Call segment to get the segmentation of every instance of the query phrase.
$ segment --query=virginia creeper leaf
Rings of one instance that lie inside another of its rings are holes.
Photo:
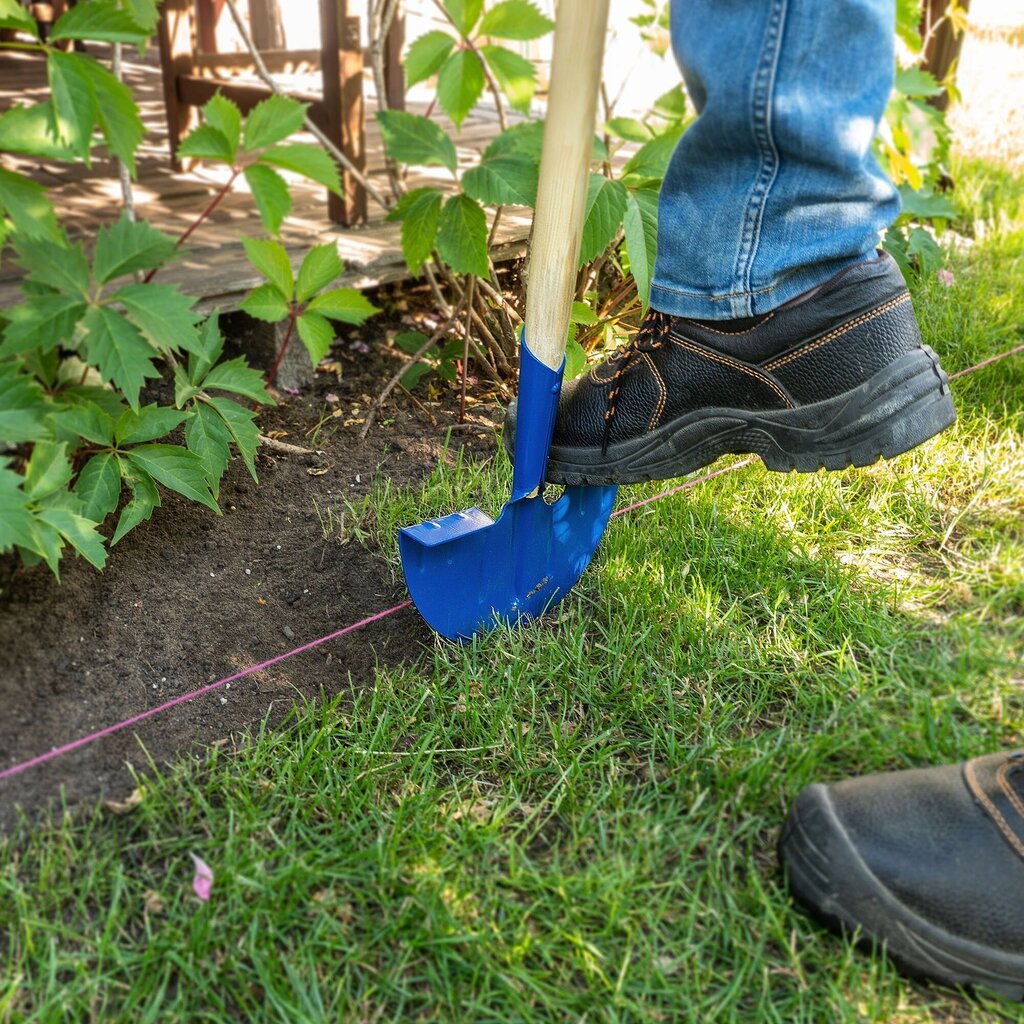
[[[214,96],[203,106],[202,111],[206,123],[221,133],[227,142],[231,155],[230,162],[234,162],[241,139],[241,125],[242,121],[240,109],[233,101],[219,93]]]
[[[118,446],[149,441],[167,435],[186,418],[187,412],[153,403],[143,407],[137,411],[127,409],[114,424],[114,433]]]
[[[313,313],[346,323],[355,325],[362,324],[369,317],[380,310],[355,288],[340,288],[325,292],[315,297],[307,306],[307,313]]]
[[[174,255],[176,250],[175,240],[144,221],[131,221],[124,213],[113,225],[101,228],[98,233],[93,258],[93,274],[100,284],[144,269],[159,267]]]
[[[219,498],[219,483],[229,463],[231,435],[222,417],[211,406],[199,401],[190,416],[185,429],[186,442],[189,449],[201,459],[208,482],[215,498]]]
[[[195,350],[190,351],[188,369],[189,381],[193,384],[199,384],[210,368],[219,358],[223,350],[224,340],[219,328],[219,316],[215,310],[201,326],[198,337],[198,344]]]
[[[459,49],[446,60],[439,73],[437,92],[438,100],[443,110],[451,117],[457,128],[461,125],[482,94],[485,82],[484,72],[479,56],[467,49]]]
[[[483,0],[444,0],[444,7],[458,31],[464,36],[468,37],[472,34],[473,29],[480,17],[483,5]]]
[[[67,456],[67,444],[48,441],[37,441],[25,469],[24,491],[30,500],[39,501],[66,486],[72,476],[72,468]]]
[[[72,404],[59,409],[53,415],[53,422],[58,429],[72,434],[102,446],[109,446],[113,444],[113,419],[106,412],[93,402],[83,399],[78,399]]]
[[[43,186],[22,175],[0,167],[0,211],[5,211],[18,231],[28,239],[46,239],[53,243],[60,243],[61,236],[55,213]]]
[[[97,524],[73,512],[64,509],[47,508],[39,510],[37,514],[39,520],[56,530],[71,546],[97,569],[103,569],[107,555],[102,535],[97,531]]]
[[[74,492],[81,501],[85,518],[101,524],[108,514],[116,509],[121,491],[121,476],[117,458],[108,451],[93,456],[84,464],[75,483]]]
[[[484,278],[489,277],[487,245],[487,220],[483,209],[476,201],[466,195],[459,194],[449,197],[442,208],[437,239],[437,249],[442,258],[458,273],[471,273]]]
[[[104,380],[112,381],[123,393],[130,406],[137,411],[139,392],[146,378],[160,376],[152,361],[155,351],[146,341],[135,326],[109,307],[90,307],[83,321],[86,333],[85,339],[90,362],[96,366]]]
[[[0,458],[0,552],[10,551],[15,545],[29,549],[34,549],[37,542],[34,530],[34,518],[27,506],[28,500],[22,488],[23,476],[7,468],[7,460]]]
[[[148,34],[135,20],[130,12],[119,7],[114,0],[91,0],[68,9],[58,19],[51,29],[50,41],[77,39],[141,44],[146,41]]]
[[[445,166],[454,172],[457,165],[457,155],[453,141],[437,123],[425,117],[403,111],[380,110],[377,116],[386,150],[391,157],[400,163],[431,166]]]
[[[299,335],[308,352],[314,367],[329,352],[335,337],[334,329],[324,317],[313,312],[308,312],[297,318],[297,326]]]
[[[330,242],[323,245],[312,247],[304,258],[299,271],[296,296],[299,302],[305,302],[317,292],[337,278],[343,271],[342,261],[338,255],[336,243]]]
[[[247,238],[243,238],[242,241],[249,259],[253,264],[278,290],[288,301],[294,296],[294,278],[290,259],[284,247],[276,241]]]
[[[211,370],[202,383],[204,389],[218,389],[242,395],[258,403],[268,404],[272,401],[266,390],[262,373],[249,367],[244,355],[234,359],[220,363]]]
[[[45,400],[42,389],[32,377],[21,371],[18,362],[0,362],[0,441],[16,444],[34,440],[44,433],[44,420],[53,408]]]
[[[401,234],[403,254],[410,270],[414,274],[418,273],[424,261],[430,257],[435,244],[443,196],[439,189],[431,187],[423,187],[407,192],[389,213],[387,220],[401,219],[402,223]]]
[[[236,158],[237,146],[233,146],[223,131],[208,122],[197,126],[183,139],[177,150],[177,157],[208,160],[232,165]]]
[[[274,94],[259,103],[251,112],[245,122],[243,148],[248,153],[279,142],[298,131],[303,123],[307,105],[289,97]]]
[[[285,145],[278,145],[263,152],[259,161],[300,174],[326,187],[336,194],[341,195],[341,183],[337,165],[331,156],[318,146],[306,143],[292,143]]]
[[[255,414],[231,399],[222,397],[211,397],[208,402],[220,414],[227,426],[240,452],[253,480],[258,482],[255,470],[254,457],[259,444],[259,430],[255,422]]]
[[[40,240],[27,241],[15,241],[18,261],[28,272],[27,279],[30,283],[52,288],[77,298],[86,299],[89,293],[89,266],[81,242],[69,245]]]
[[[410,46],[404,58],[404,65],[407,88],[432,76],[440,69],[455,43],[454,38],[444,31],[430,31],[418,37]]]
[[[0,28],[11,28],[26,32],[35,38],[39,38],[39,31],[37,23],[24,6],[17,0],[0,0]]]
[[[486,204],[499,205],[511,204],[531,207],[535,205],[538,180],[538,166],[530,157],[520,153],[512,153],[484,160],[464,173],[461,180],[464,191],[470,196]]]
[[[624,216],[625,244],[629,258],[630,270],[634,277],[643,310],[648,306],[657,248],[658,204],[658,193],[653,190],[627,190],[627,201]]]
[[[161,503],[159,493],[151,477],[146,473],[137,467],[129,467],[122,462],[121,466],[122,474],[131,492],[131,497],[121,513],[116,530],[110,542],[111,546],[115,545],[129,532],[142,522],[150,518],[155,507],[159,507]]]
[[[607,178],[600,174],[592,173],[590,178],[579,260],[579,267],[588,263],[602,253],[613,240],[621,224],[626,205],[626,189],[620,182]]]
[[[8,309],[5,314],[9,319],[0,344],[0,357],[32,351],[45,352],[71,340],[75,326],[84,315],[87,308],[85,304],[72,297],[57,293],[42,293],[28,296],[25,304]]]
[[[164,486],[208,507],[219,513],[219,509],[211,494],[202,461],[198,456],[181,446],[169,444],[142,444],[127,451],[124,456],[132,466],[138,468]]]
[[[125,307],[127,317],[154,346],[166,349],[191,351],[199,345],[197,324],[201,317],[192,308],[196,298],[179,293],[177,285],[134,284],[123,286],[112,298]]]
[[[550,32],[554,27],[554,22],[542,14],[530,0],[502,0],[485,13],[477,31],[479,35],[515,40],[530,40],[538,38]]]
[[[262,164],[253,164],[245,168],[244,174],[264,226],[272,234],[278,234],[284,219],[290,211],[292,206],[291,195],[286,182],[277,172],[270,167]]]
[[[524,112],[528,112],[536,87],[536,70],[531,61],[521,55],[501,46],[492,44],[479,47],[501,89],[506,95],[513,108]]]
[[[264,284],[254,289],[241,304],[240,308],[254,318],[267,322],[274,323],[279,322],[289,315],[289,305],[274,284]]]

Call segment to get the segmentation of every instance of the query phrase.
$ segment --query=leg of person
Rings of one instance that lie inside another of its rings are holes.
[[[658,252],[649,311],[635,339],[563,390],[548,467],[548,480],[568,484],[627,483],[682,475],[729,453],[758,453],[770,469],[810,471],[867,464],[905,452],[953,423],[956,413],[936,355],[922,344],[909,294],[895,262],[875,248],[881,231],[899,212],[898,194],[872,156],[872,140],[891,88],[894,65],[894,0],[760,0],[684,0],[672,6],[672,41],[698,116],[681,138],[664,180],[659,211]]]
[[[828,925],[856,935],[863,943],[881,945],[905,971],[950,985],[983,986],[1010,998],[1024,1001],[1024,751],[989,755],[957,765],[892,772],[807,787],[794,802],[780,839],[779,850],[793,896]]]

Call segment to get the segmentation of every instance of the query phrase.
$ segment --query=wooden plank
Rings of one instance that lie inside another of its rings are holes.
[[[358,18],[349,17],[347,0],[319,0],[322,53],[323,101],[326,118],[325,133],[361,174],[366,168],[363,86],[362,80],[363,62]],[[365,222],[367,214],[367,196],[352,175],[346,171],[342,174],[343,196],[328,195],[328,215],[333,222],[349,225]]]
[[[307,69],[316,70],[320,68],[321,49],[272,49],[260,51],[260,56],[270,73],[291,73]],[[196,54],[195,66],[203,70],[254,74],[257,68],[249,51],[226,52]]]
[[[166,0],[161,8],[158,30],[159,47],[161,56],[163,94],[171,162],[175,170],[187,169],[177,157],[177,150],[185,136],[196,121],[196,115],[193,109],[182,103],[175,84],[180,77],[191,75],[193,71],[193,55],[195,47],[192,0]]]
[[[402,53],[405,42],[405,17],[401,1],[393,17],[392,23],[385,42],[384,57],[385,103],[390,109],[405,110],[405,79],[402,61]]]

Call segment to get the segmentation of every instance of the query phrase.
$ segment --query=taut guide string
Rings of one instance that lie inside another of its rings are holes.
[[[187,702],[215,691],[231,683],[379,621],[411,606],[411,600],[405,600],[393,606],[295,648],[189,692],[142,712],[0,771],[0,780],[12,777],[31,768],[56,759],[71,752]],[[705,474],[613,512],[613,518],[688,489],[719,476],[741,469],[756,461],[756,456],[751,457]],[[951,375],[950,380],[969,374],[1010,356],[1024,352],[1024,343]]]

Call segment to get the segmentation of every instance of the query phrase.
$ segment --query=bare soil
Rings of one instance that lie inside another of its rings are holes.
[[[398,366],[397,355],[379,340],[370,354],[359,354],[347,344],[336,354],[342,373],[317,373],[313,386],[262,414],[262,431],[289,443],[323,452],[312,460],[261,448],[257,461],[258,487],[236,458],[220,487],[221,518],[166,491],[162,508],[114,548],[102,574],[74,556],[65,557],[60,584],[44,567],[25,570],[0,557],[0,768],[12,765],[322,636],[405,599],[405,588],[379,553],[356,541],[342,544],[336,531],[326,538],[319,514],[370,494],[375,472],[399,486],[425,477],[442,457],[454,458],[460,444],[483,456],[494,451],[493,407],[475,406],[480,429],[460,430],[445,457],[445,439],[457,416],[457,396],[449,392],[426,409],[398,391],[364,441],[358,437],[367,401]],[[129,765],[144,770],[150,757],[158,765],[250,729],[265,718],[278,723],[297,698],[344,692],[371,684],[376,663],[393,665],[418,656],[432,636],[414,609],[407,609],[384,620],[40,766],[0,782],[0,831],[9,830],[21,808],[32,817],[59,799],[74,807],[127,796],[135,786]],[[342,411],[315,434],[317,424],[336,409]]]

